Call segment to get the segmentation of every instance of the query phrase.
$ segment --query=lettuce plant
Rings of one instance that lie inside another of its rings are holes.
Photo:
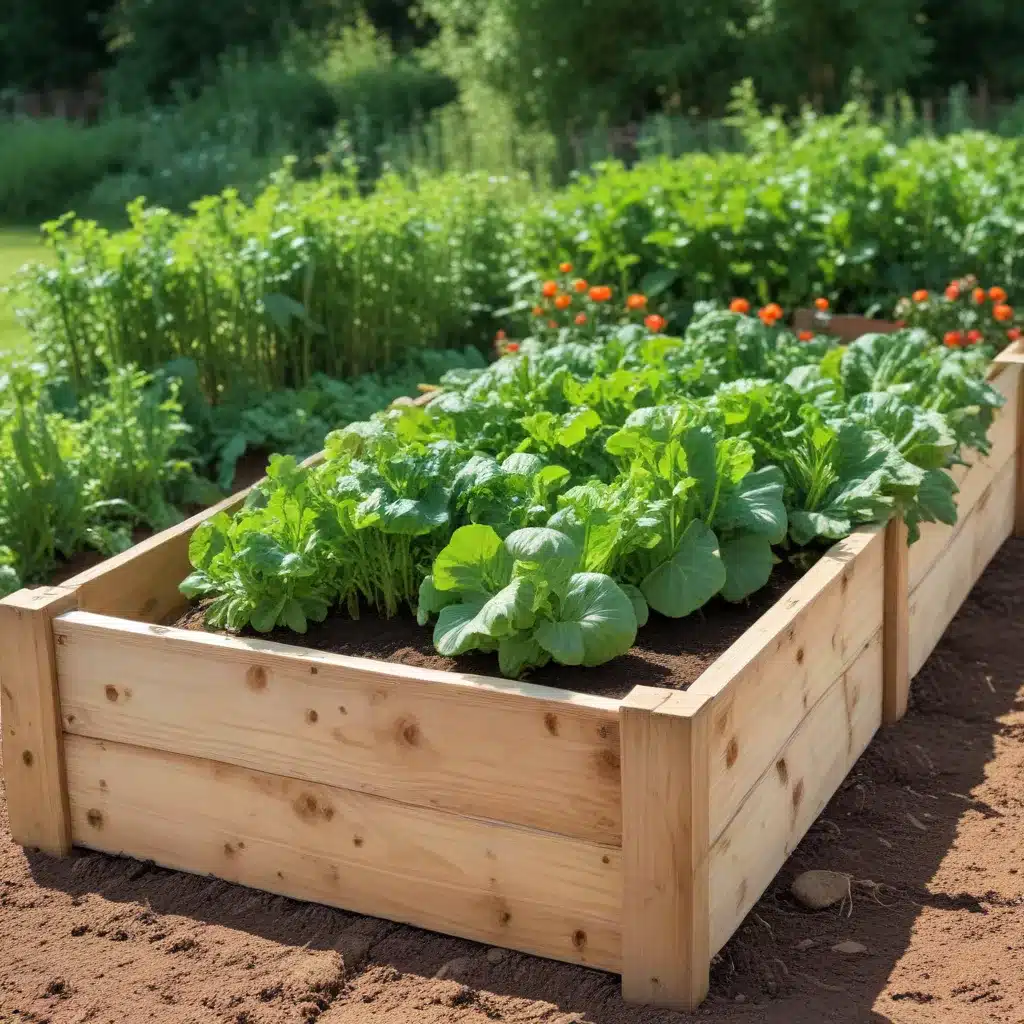
[[[432,572],[421,584],[418,617],[422,625],[435,613],[434,643],[440,654],[453,657],[474,650],[497,651],[500,669],[505,676],[517,677],[529,668],[545,666],[550,660],[567,665],[596,666],[626,652],[635,642],[638,623],[632,599],[610,576],[600,573],[578,571],[581,553],[570,537],[547,527],[528,527],[515,531],[503,540],[491,526],[475,524],[459,528],[434,562]]]

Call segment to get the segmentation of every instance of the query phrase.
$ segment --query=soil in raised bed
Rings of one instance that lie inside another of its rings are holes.
[[[636,684],[684,690],[792,586],[802,574],[786,560],[777,565],[767,585],[743,603],[731,604],[717,597],[697,613],[679,620],[654,614],[639,632],[635,646],[623,656],[591,669],[551,664],[528,675],[529,682],[618,699],[625,697]],[[480,653],[451,658],[439,655],[432,644],[432,626],[422,627],[407,613],[388,620],[366,612],[357,620],[334,613],[322,623],[313,623],[303,636],[283,628],[261,635],[249,630],[242,634],[337,654],[370,658],[426,668],[494,676],[499,672],[496,655]],[[204,630],[203,607],[193,604],[174,625],[182,628]]]
[[[715,959],[709,1000],[694,1016],[623,1005],[616,976],[540,959],[122,858],[82,850],[59,860],[14,845],[0,797],[0,1021],[115,1024],[631,1024],[983,1024],[1024,1022],[1024,613],[1024,539],[1005,544],[913,684],[909,714],[897,727],[882,730],[733,938]],[[815,913],[801,908],[788,893],[792,878],[811,867],[849,873],[852,901]]]

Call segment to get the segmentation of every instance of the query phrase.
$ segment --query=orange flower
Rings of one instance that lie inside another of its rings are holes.
[[[543,309],[540,305],[536,305],[538,306],[533,307],[532,314],[537,317],[543,315]]]
[[[575,318],[574,323],[578,326],[583,326],[587,321],[587,315],[581,312]]]
[[[1003,322],[1010,320],[1014,314],[1013,308],[1009,305],[1005,303],[999,303],[992,308],[993,315],[996,320]]]
[[[944,343],[946,347],[954,348],[960,346],[962,338],[960,331],[949,331],[944,336]]]
[[[560,294],[555,299],[554,304],[557,309],[562,310],[566,309],[571,304],[572,298],[567,294]]]
[[[610,300],[612,296],[612,289],[608,286],[594,286],[589,289],[589,298],[595,302],[605,302]]]
[[[645,309],[647,302],[647,297],[642,294],[636,293],[630,295],[627,299],[626,305],[628,310],[635,311]]]
[[[503,341],[507,338],[507,334],[503,329],[499,329],[497,332],[495,337],[497,341]]]
[[[568,274],[572,272],[573,268],[573,264],[567,261],[560,264],[559,267],[560,272],[564,274]]]
[[[960,296],[960,289],[958,283],[952,282],[945,290],[945,296],[950,301],[956,301]]]
[[[741,297],[737,297],[730,302],[729,309],[732,312],[742,314],[747,314],[750,309],[750,304],[748,300]]]
[[[813,332],[809,330],[800,330],[798,337],[801,342],[807,342],[812,340],[814,336]]]
[[[912,296],[913,300],[914,301],[919,303],[924,302],[928,299],[929,295],[928,291],[924,289],[919,289],[914,292]]]
[[[1018,341],[1022,336],[1022,329],[1014,327],[1006,331],[1007,337],[1010,341]]]
[[[574,290],[578,293],[586,292],[588,288],[588,284],[586,280],[577,278],[573,283]]]
[[[814,302],[815,308],[823,313],[828,310],[830,305],[829,300],[824,297],[817,297]]]
[[[505,347],[505,351],[508,353],[518,353],[520,345],[516,342],[509,342]]]
[[[984,289],[979,287],[975,287],[972,293],[972,297],[975,304],[982,305],[986,299],[986,293]]]
[[[555,320],[549,320],[548,323],[548,327],[551,329],[557,329],[558,326]]]
[[[647,328],[653,333],[657,333],[663,330],[666,325],[666,319],[658,314],[649,314],[644,321]]]
[[[973,329],[967,332],[967,343],[973,345],[982,341],[982,332],[976,329]]]
[[[775,303],[769,303],[760,310],[758,314],[763,323],[769,326],[773,326],[777,320],[781,318],[783,314],[781,307]]]
[[[989,298],[994,302],[999,303],[1005,303],[1007,298],[1007,294],[1005,290],[997,285],[989,289],[988,294]]]
[[[544,297],[551,298],[557,294],[558,288],[556,282],[548,280],[542,285],[542,293]]]

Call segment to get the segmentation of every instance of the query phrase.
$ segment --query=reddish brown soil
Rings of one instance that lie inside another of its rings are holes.
[[[694,1019],[727,1023],[828,1024],[1024,1021],[1024,642],[1024,541],[1010,541],[998,555],[914,685],[910,714],[900,725],[879,735],[714,966],[711,996]],[[85,851],[60,861],[13,847],[0,810],[0,1022],[159,1022],[178,1024],[362,1024],[484,1024],[488,1021],[548,1024],[670,1024],[690,1017],[622,1005],[615,977],[466,942]],[[798,908],[786,891],[795,873],[813,867],[850,872],[853,904],[813,914]],[[847,939],[865,945],[862,953],[832,952],[832,946]]]
[[[639,632],[635,646],[625,655],[595,668],[570,667],[553,663],[528,675],[531,682],[622,699],[637,683],[682,689],[691,683],[752,624],[782,596],[802,574],[786,561],[776,567],[767,586],[744,602],[735,605],[716,598],[699,612],[684,619],[670,619],[654,614]],[[496,654],[480,653],[451,658],[438,655],[432,643],[432,625],[421,627],[408,613],[389,620],[365,613],[358,621],[335,613],[321,624],[311,624],[307,634],[300,635],[283,628],[261,636],[279,643],[436,669],[484,675],[499,674]],[[203,630],[202,607],[194,606],[175,623],[180,627]],[[249,630],[246,635],[260,636]]]

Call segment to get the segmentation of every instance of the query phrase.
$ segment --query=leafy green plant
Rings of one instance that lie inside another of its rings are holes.
[[[515,531],[503,540],[489,525],[470,525],[459,528],[434,562],[431,574],[424,579],[419,594],[419,620],[422,625],[436,612],[434,641],[439,653],[453,657],[474,650],[497,651],[502,673],[513,677],[553,660],[561,664],[595,666],[626,652],[635,640],[638,622],[631,598],[606,574],[579,571],[580,552],[567,536],[551,528],[529,527]]]

